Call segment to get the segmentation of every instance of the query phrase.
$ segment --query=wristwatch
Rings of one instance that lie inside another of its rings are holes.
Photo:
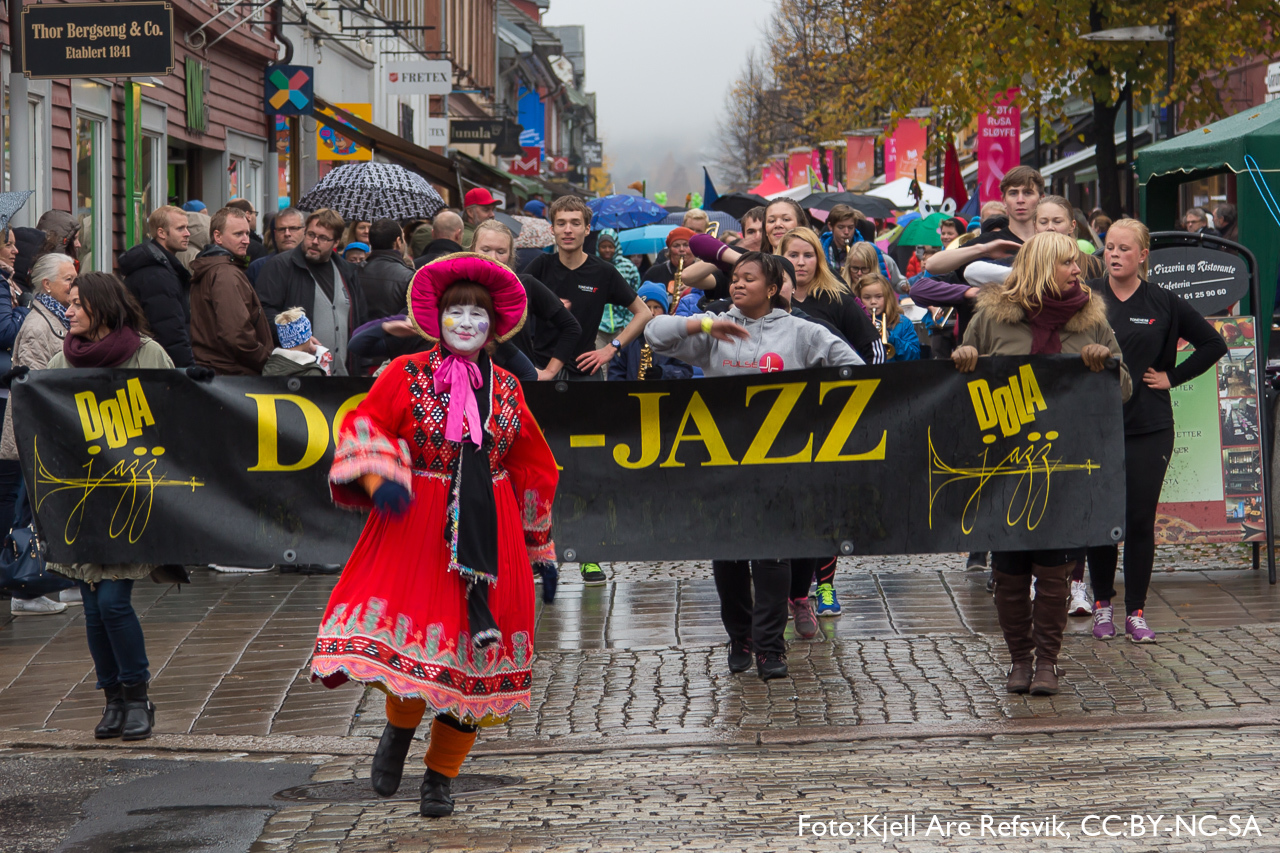
[[[617,350],[621,350],[622,345],[619,339],[613,339],[609,344]]]

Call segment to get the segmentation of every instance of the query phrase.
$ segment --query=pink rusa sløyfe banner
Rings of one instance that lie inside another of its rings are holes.
[[[1020,163],[1021,115],[1016,99],[1020,89],[1012,88],[994,102],[990,111],[979,116],[978,123],[977,157],[978,157],[980,198],[983,203],[1001,198],[1000,183],[1005,174]]]

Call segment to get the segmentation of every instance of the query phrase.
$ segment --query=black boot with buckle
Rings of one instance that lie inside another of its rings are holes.
[[[106,704],[102,718],[94,730],[94,736],[98,739],[106,739],[120,737],[123,731],[125,716],[125,707],[121,685],[117,684],[112,686],[103,688]]]

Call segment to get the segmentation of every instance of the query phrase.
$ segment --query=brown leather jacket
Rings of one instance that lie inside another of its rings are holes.
[[[243,267],[224,249],[212,244],[192,262],[191,307],[191,344],[196,363],[210,368],[220,375],[260,375],[274,345],[271,329],[256,292],[248,280]]]

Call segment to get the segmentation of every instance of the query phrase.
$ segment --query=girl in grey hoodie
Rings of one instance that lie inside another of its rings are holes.
[[[734,265],[730,290],[733,307],[722,315],[698,314],[689,317],[657,316],[645,327],[645,338],[655,352],[702,368],[706,376],[725,376],[829,366],[860,365],[864,362],[849,345],[820,325],[792,316],[784,289],[790,283],[777,256],[748,251]]]
[[[656,316],[645,327],[645,336],[654,352],[700,366],[707,376],[723,376],[864,363],[855,351],[822,325],[790,315],[786,289],[789,283],[781,257],[748,251],[734,265],[730,292],[733,305],[724,315],[701,314],[688,317]],[[788,675],[784,634],[787,620],[792,568],[790,560],[773,558],[748,561],[713,560],[713,572],[721,602],[721,616],[730,640],[728,662],[730,672],[744,672],[755,658],[759,678],[767,680]]]

